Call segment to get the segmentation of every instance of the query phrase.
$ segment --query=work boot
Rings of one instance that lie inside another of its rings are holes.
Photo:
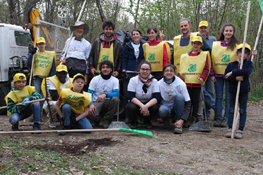
[[[227,127],[228,125],[228,119],[224,117],[221,121],[220,126],[221,127]]]
[[[243,131],[239,130],[237,131],[236,132],[234,136],[235,139],[242,139],[243,137]]]
[[[109,120],[105,119],[103,122],[103,128],[106,129],[108,128],[111,122]]]
[[[214,123],[214,127],[220,127],[221,121],[222,119],[221,118],[217,118],[216,122]]]
[[[180,128],[176,128],[175,126],[174,130],[174,134],[182,134],[182,125]]]
[[[17,123],[13,125],[12,126],[12,131],[18,131],[18,123]]]
[[[226,136],[227,138],[231,138],[232,133],[232,129],[229,128],[227,131]]]
[[[66,126],[64,124],[63,130],[69,130],[70,129],[70,125]],[[65,132],[59,132],[59,136],[60,134],[62,136],[68,134]]]

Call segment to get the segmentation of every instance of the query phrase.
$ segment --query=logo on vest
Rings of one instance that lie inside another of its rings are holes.
[[[195,72],[196,70],[196,64],[190,64],[188,70],[190,72]]]
[[[155,53],[149,53],[148,61],[149,60],[150,61],[154,61],[155,59]]]
[[[105,55],[102,55],[102,57],[101,61],[109,60],[109,56]]]
[[[230,62],[230,55],[227,55],[226,54],[222,55],[221,63],[222,62]]]

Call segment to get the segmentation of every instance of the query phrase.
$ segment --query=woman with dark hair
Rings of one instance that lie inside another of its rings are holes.
[[[135,76],[139,73],[138,71],[138,67],[141,61],[144,60],[144,56],[142,46],[145,42],[142,42],[141,39],[142,34],[140,30],[136,29],[133,29],[131,33],[132,35],[132,41],[131,41],[124,46],[122,57],[122,67],[123,87],[124,105],[125,107],[128,101],[127,96],[127,88],[130,78]],[[129,123],[129,120],[126,116],[125,123]]]
[[[163,69],[164,74],[164,78],[163,78],[158,82],[161,96],[161,105],[159,109],[159,116],[162,118],[164,126],[168,128],[169,130],[169,121],[170,117],[172,117],[175,123],[174,124],[175,128],[174,129],[174,134],[182,134],[182,126],[185,120],[186,122],[190,113],[191,105],[191,103],[188,91],[186,85],[179,77],[175,76],[176,72],[176,67],[172,64],[167,64]]]
[[[224,25],[217,41],[213,42],[212,51],[212,60],[213,64],[212,64],[210,73],[211,79],[214,82],[215,86],[216,98],[215,105],[217,116],[215,117],[217,117],[216,121],[214,125],[216,127],[226,127],[227,125],[228,116],[229,110],[229,93],[228,89],[229,87],[229,83],[225,81],[224,77],[224,73],[226,68],[229,63],[235,61],[233,60],[238,60],[236,53],[237,50],[236,47],[240,42],[235,36],[235,27],[234,25],[229,23]],[[223,104],[222,103],[224,88],[224,84],[225,86],[225,109],[224,118],[222,115]]]
[[[147,30],[147,32],[149,39],[143,46],[144,56],[145,60],[150,62],[152,66],[152,75],[158,80],[159,80],[163,77],[163,73],[162,70],[165,65],[169,63],[171,58],[171,54],[169,45],[165,42],[163,42],[159,39],[156,39],[158,32],[157,34],[157,29],[153,27],[149,27]]]
[[[151,64],[148,62],[144,61],[140,63],[139,68],[139,75],[136,76],[131,78],[129,83],[128,85],[127,94],[128,98],[130,101],[126,106],[126,114],[131,121],[131,128],[136,128],[138,123],[137,118],[137,116],[140,116],[144,118],[144,125],[145,123],[147,129],[153,128],[152,127],[151,120],[157,113],[158,115],[158,102],[160,99],[160,95],[158,83],[156,79],[151,75]]]

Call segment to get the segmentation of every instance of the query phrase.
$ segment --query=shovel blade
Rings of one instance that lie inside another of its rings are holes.
[[[117,121],[112,122],[109,126],[108,129],[120,129],[121,128],[130,129],[130,127],[126,124],[123,122]]]
[[[197,131],[206,132],[210,132],[211,130],[211,125],[212,125],[211,121],[200,121],[198,122],[190,127],[189,126],[189,131]]]
[[[121,128],[120,131],[132,132],[135,133],[145,135],[152,137],[153,137],[153,136],[152,132],[143,130],[129,129]]]

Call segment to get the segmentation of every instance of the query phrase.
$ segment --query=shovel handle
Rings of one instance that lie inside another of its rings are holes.
[[[44,98],[43,98],[42,99],[34,100],[26,102],[24,103],[27,104],[38,102],[47,100]],[[4,109],[8,107],[7,106],[4,106],[0,107],[0,109]],[[14,104],[16,105],[19,106],[17,105],[22,105],[22,103],[16,103],[18,104]]]

